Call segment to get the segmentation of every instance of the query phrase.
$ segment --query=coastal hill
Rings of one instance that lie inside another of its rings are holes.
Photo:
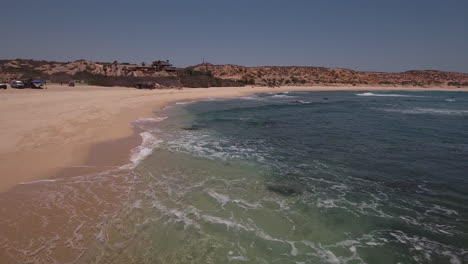
[[[274,86],[289,85],[294,86],[317,85],[361,85],[384,86],[453,86],[457,87],[468,86],[468,74],[464,73],[449,72],[430,70],[401,72],[401,73],[367,72],[336,68],[293,66],[271,66],[249,67],[234,65],[215,65],[207,63],[185,68],[175,68],[167,61],[155,61],[150,64],[136,64],[117,62],[97,62],[82,60],[71,62],[62,62],[15,59],[17,60],[0,60],[0,81],[6,82],[16,79],[22,80],[33,79],[41,79],[57,83],[75,81],[104,86],[134,86],[138,83],[153,83],[157,87],[196,87],[253,85]]]
[[[141,64],[119,63],[116,61],[111,63],[80,60],[72,62],[64,62],[28,60],[17,59],[15,60],[0,60],[0,79],[14,79],[37,78],[48,79],[57,82],[63,82],[80,79],[86,79],[92,76],[119,77],[134,77],[138,78],[151,77],[165,77],[173,75],[176,70],[168,61],[156,61],[151,64]]]
[[[397,73],[373,72],[354,71],[349,69],[317,67],[291,66],[273,66],[247,67],[235,65],[223,65],[201,64],[193,67],[194,70],[210,72],[215,77],[226,79],[241,80],[247,80],[256,84],[280,86],[283,85],[307,85],[330,84],[366,85],[429,86],[468,86],[468,74],[464,73],[449,72],[430,70],[416,70]]]
[[[247,83],[240,81],[216,78],[207,73],[200,72],[194,72],[189,68],[175,68],[167,61],[158,60],[148,64],[144,63],[138,64],[119,62],[96,62],[84,60],[79,60],[72,62],[61,62],[40,60],[32,60],[17,59],[13,60],[0,60],[0,82],[8,82],[12,80],[19,80],[40,79],[55,83],[62,83],[75,82],[84,83],[101,86],[115,86],[134,87],[138,84],[142,84],[146,87],[162,88],[171,87],[181,87],[242,86]]]

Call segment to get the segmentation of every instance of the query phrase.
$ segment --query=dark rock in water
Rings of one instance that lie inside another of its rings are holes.
[[[186,130],[193,131],[200,130],[204,127],[203,126],[197,125],[193,125],[189,127],[184,127],[181,129]]]
[[[268,190],[281,195],[291,197],[289,196],[294,196],[299,195],[303,192],[298,188],[293,186],[284,185],[280,184],[271,184],[266,186]]]
[[[405,192],[413,192],[418,189],[418,185],[417,183],[405,181],[397,180],[398,181],[394,181],[385,183],[385,186],[395,190],[397,190]]]
[[[265,120],[261,121],[257,120],[247,120],[249,121],[245,121],[245,125],[246,124],[250,126],[253,126],[268,127],[275,125],[278,122],[276,122],[272,120]]]

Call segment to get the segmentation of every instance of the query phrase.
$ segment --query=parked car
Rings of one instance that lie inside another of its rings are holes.
[[[0,83],[0,89],[7,89],[7,84],[3,83]]]
[[[25,86],[23,82],[22,81],[14,80],[12,82],[11,80],[10,86],[13,88],[24,88]]]

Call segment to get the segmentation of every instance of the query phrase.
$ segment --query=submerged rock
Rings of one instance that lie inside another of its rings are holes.
[[[300,195],[303,192],[297,187],[288,185],[280,184],[271,184],[266,186],[267,190],[285,196],[289,197],[294,196]]]
[[[199,130],[200,130],[204,127],[200,125],[193,125],[189,127],[184,127],[181,129],[186,130],[192,131]]]

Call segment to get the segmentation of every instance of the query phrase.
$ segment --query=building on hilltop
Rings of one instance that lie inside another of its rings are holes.
[[[126,64],[127,69],[131,70],[132,71],[153,72],[160,72],[164,71],[169,72],[173,72],[177,70],[169,61],[170,60],[163,61],[159,60],[157,61],[153,61],[151,65],[145,64],[146,63],[136,64]]]
[[[157,61],[153,61],[151,65],[156,71],[175,71],[175,67],[168,61],[170,60],[163,61],[159,60]]]

